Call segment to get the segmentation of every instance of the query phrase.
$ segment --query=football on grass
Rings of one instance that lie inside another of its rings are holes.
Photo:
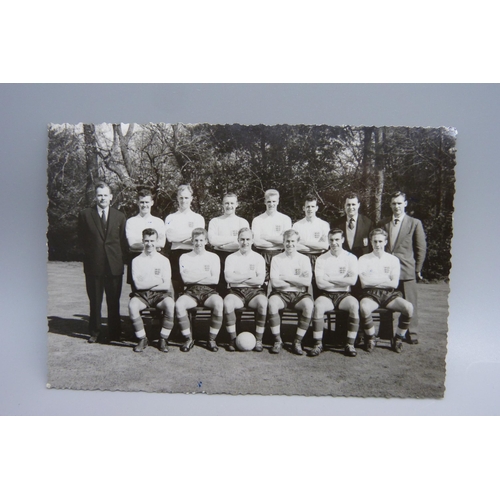
[[[239,351],[252,351],[256,344],[256,339],[254,335],[250,332],[241,332],[236,339],[236,346]]]

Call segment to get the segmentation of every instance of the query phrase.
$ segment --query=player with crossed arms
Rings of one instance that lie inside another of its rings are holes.
[[[351,287],[356,283],[358,276],[358,262],[355,256],[343,249],[344,235],[342,229],[331,229],[328,234],[330,250],[317,258],[315,266],[316,282],[320,292],[320,296],[316,298],[314,306],[313,327],[313,337],[315,342],[313,348],[309,353],[310,356],[318,356],[324,348],[322,342],[324,323],[324,314],[335,309],[349,312],[347,343],[344,350],[346,356],[355,357],[357,354],[354,346],[359,326],[359,304],[357,299],[350,294]]]
[[[216,292],[215,288],[218,283],[220,272],[220,259],[216,254],[205,249],[208,239],[207,231],[203,228],[197,228],[192,231],[192,238],[193,250],[188,253],[182,254],[179,260],[180,273],[186,288],[183,294],[177,299],[175,307],[180,329],[185,341],[181,347],[181,352],[187,352],[191,350],[194,344],[191,327],[187,311],[198,306],[203,306],[212,310],[210,324],[208,349],[213,352],[217,352],[216,338],[222,325],[223,313],[223,298]]]
[[[224,270],[226,282],[230,285],[229,291],[224,300],[224,311],[226,322],[226,329],[230,337],[228,351],[235,351],[236,327],[236,320],[235,309],[241,309],[245,306],[256,310],[256,343],[254,350],[260,353],[263,349],[262,340],[265,328],[268,300],[262,286],[264,282],[266,271],[264,257],[251,249],[254,240],[252,231],[248,228],[241,228],[238,233],[238,241],[240,249],[227,257]]]
[[[370,236],[373,252],[360,257],[358,263],[359,273],[362,289],[362,297],[360,303],[360,312],[365,335],[365,348],[368,352],[372,352],[376,345],[375,329],[371,313],[380,307],[393,311],[400,312],[399,322],[395,334],[392,339],[392,347],[395,352],[401,353],[405,338],[413,313],[413,305],[402,297],[402,293],[396,290],[399,284],[400,270],[400,262],[398,258],[386,252],[385,247],[387,243],[388,234],[385,230],[378,228],[371,231]]]
[[[295,337],[292,348],[293,354],[303,355],[302,340],[311,322],[314,304],[311,296],[308,292],[308,288],[311,284],[312,274],[310,259],[296,250],[300,237],[297,231],[292,228],[283,233],[283,243],[285,251],[273,257],[271,262],[270,275],[272,290],[268,304],[269,322],[274,339],[274,344],[270,352],[277,355],[280,351],[282,346],[282,340],[280,334],[280,320],[279,311],[287,307],[297,310],[300,314]]]
[[[168,339],[173,326],[174,314],[174,302],[171,287],[171,267],[168,259],[156,251],[156,247],[160,244],[157,231],[153,228],[147,228],[142,231],[143,236],[142,240],[144,251],[131,261],[132,277],[135,288],[129,303],[129,313],[138,342],[134,348],[134,352],[141,352],[149,345],[140,312],[149,307],[153,307],[163,311],[162,329],[160,334],[159,351],[168,352]]]

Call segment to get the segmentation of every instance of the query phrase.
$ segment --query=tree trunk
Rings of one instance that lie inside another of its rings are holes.
[[[114,172],[119,178],[121,182],[128,186],[130,186],[134,184],[133,180],[130,177],[129,172],[125,164],[125,158],[123,158],[123,163],[120,161],[122,157],[122,152],[120,148],[120,135],[121,133],[120,124],[113,124],[113,133],[114,131],[113,143],[111,151],[111,155],[109,155],[109,159],[106,163],[106,167],[110,170]]]
[[[374,212],[376,221],[381,220],[382,210],[382,195],[384,187],[385,173],[385,127],[380,127],[376,129],[375,140],[375,179],[374,202]]]
[[[95,198],[95,191],[94,186],[98,179],[98,156],[96,143],[95,128],[95,124],[83,124],[84,136],[87,178],[86,185],[86,205],[91,205]]]
[[[127,132],[124,136],[120,124],[113,125],[114,130],[117,132],[119,141],[120,150],[123,158],[124,164],[129,176],[133,176],[133,165],[130,158],[128,147],[133,134],[135,124],[131,123],[128,128]]]

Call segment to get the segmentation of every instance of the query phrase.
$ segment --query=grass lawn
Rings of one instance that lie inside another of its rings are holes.
[[[86,295],[82,264],[73,262],[48,262],[48,382],[52,388],[68,389],[137,391],[183,393],[288,395],[423,398],[442,398],[444,391],[449,286],[444,283],[419,285],[420,326],[419,345],[405,345],[401,354],[394,353],[387,342],[381,342],[371,355],[358,347],[358,357],[346,358],[341,348],[330,347],[317,358],[295,356],[285,348],[279,355],[271,355],[266,347],[263,353],[249,352],[227,352],[224,347],[226,339],[225,332],[221,329],[219,351],[214,354],[205,348],[207,328],[206,322],[199,320],[195,329],[196,347],[187,354],[179,350],[181,339],[173,333],[169,353],[162,353],[156,349],[157,325],[150,326],[148,333],[153,340],[150,346],[142,353],[134,353],[132,348],[135,344],[127,311],[129,288],[125,281],[121,299],[121,309],[124,333],[130,335],[130,341],[107,345],[87,343],[88,300]],[[294,325],[284,325],[284,342],[290,342],[293,336]],[[311,335],[309,331],[304,345],[310,345]],[[106,317],[105,303],[102,317]]]

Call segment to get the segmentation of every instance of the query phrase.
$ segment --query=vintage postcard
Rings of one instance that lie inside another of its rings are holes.
[[[443,398],[445,389],[449,281],[454,198],[457,131],[453,127],[337,126],[324,125],[100,124],[51,124],[48,129],[48,387],[59,389],[104,390],[182,393],[421,398]]]

